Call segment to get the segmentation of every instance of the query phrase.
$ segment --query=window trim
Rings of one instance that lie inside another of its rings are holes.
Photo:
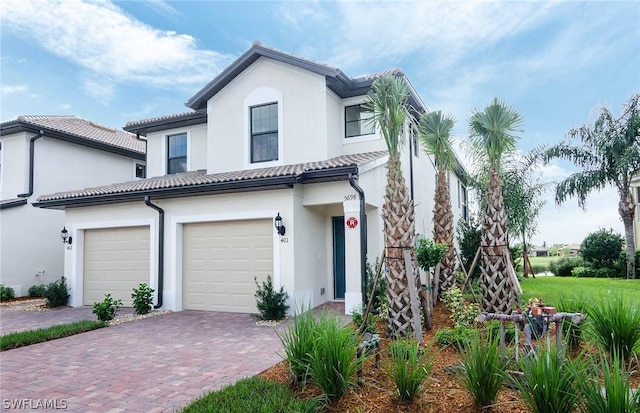
[[[283,96],[281,92],[270,87],[263,86],[256,89],[247,94],[243,102],[243,118],[244,146],[243,150],[244,164],[244,169],[255,169],[283,165],[284,151],[284,142],[285,128],[283,120],[283,115],[285,110],[285,106],[283,102]],[[250,108],[270,103],[277,103],[278,107],[278,160],[253,163],[251,161],[251,123]]]
[[[343,121],[344,129],[344,139],[349,140],[356,138],[368,137],[376,134],[375,124],[372,125],[372,132],[368,133],[361,133],[354,135],[348,136],[347,130],[347,124],[357,122],[360,126],[359,130],[362,131],[362,127],[364,119],[360,118],[354,121],[347,121],[347,109],[355,107],[360,107],[364,109],[364,102],[358,103],[349,105],[345,105],[343,110],[344,122]]]
[[[279,142],[280,134],[278,129],[265,131],[257,133],[253,133],[253,109],[262,107],[271,106],[275,105],[277,111],[278,123],[279,123],[280,112],[278,102],[270,102],[261,104],[249,106],[248,111],[249,109],[249,161],[252,165],[259,164],[263,164],[273,162],[278,162],[280,159]],[[277,147],[277,159],[257,160],[259,161],[254,160],[254,153],[253,149],[254,141],[254,137],[273,134],[274,132],[277,137],[276,141]]]
[[[189,166],[188,162],[189,158],[189,132],[183,132],[166,135],[165,154],[165,171],[166,175],[169,175],[186,172],[189,170]],[[184,135],[186,142],[186,152],[184,156],[178,156],[170,157],[170,141],[172,137],[180,136]],[[177,172],[170,172],[169,170],[170,160],[180,159],[185,158],[185,170]]]

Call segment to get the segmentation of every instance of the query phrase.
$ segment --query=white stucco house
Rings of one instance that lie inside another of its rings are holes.
[[[336,68],[293,56],[256,43],[187,102],[189,112],[127,123],[124,129],[147,139],[147,179],[40,196],[37,207],[65,210],[65,225],[74,239],[73,248],[66,250],[65,273],[71,285],[71,302],[73,306],[87,305],[102,299],[107,292],[129,304],[132,289],[143,281],[156,290],[156,306],[176,311],[185,309],[256,313],[254,277],[261,281],[271,274],[278,289],[282,285],[288,293],[292,310],[296,305],[315,306],[331,300],[344,300],[347,313],[362,300],[363,258],[372,262],[383,252],[382,215],[387,155],[384,140],[366,120],[372,115],[361,105],[374,80],[383,74],[352,78]],[[403,152],[404,173],[416,202],[417,232],[431,236],[435,173],[432,160],[417,148],[413,136]],[[466,191],[460,173],[450,173],[450,186],[456,219],[466,213]],[[414,90],[410,102],[419,112],[427,110]],[[401,71],[387,72],[404,77]]]
[[[145,142],[136,139],[135,135],[124,131],[107,128],[74,116],[20,116],[14,120],[0,123],[0,283],[13,287],[17,296],[26,295],[30,286],[55,281],[63,275],[65,250],[61,238],[61,231],[65,224],[64,212],[58,210],[33,208],[32,204],[40,195],[54,192],[131,180],[144,173],[145,157]]]

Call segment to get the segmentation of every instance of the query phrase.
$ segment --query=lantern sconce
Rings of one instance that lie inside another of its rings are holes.
[[[276,230],[280,236],[284,236],[286,231],[286,229],[283,223],[282,217],[281,217],[279,213],[278,213],[274,220]]]
[[[63,229],[61,232],[61,237],[64,244],[72,245],[72,238],[73,237],[69,236],[67,229],[66,231],[66,227],[63,227]]]

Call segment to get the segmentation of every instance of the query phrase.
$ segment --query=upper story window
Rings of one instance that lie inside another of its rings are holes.
[[[345,135],[347,138],[364,135],[373,134],[375,131],[374,123],[372,120],[373,116],[373,112],[366,108],[362,104],[345,107]]]
[[[250,108],[251,140],[250,144],[251,148],[251,163],[265,162],[278,160],[278,103],[271,103],[265,105],[255,106]]]
[[[181,134],[167,136],[167,174],[173,174],[187,171],[187,136],[186,132]]]
[[[459,183],[459,191],[458,202],[459,206],[462,210],[462,217],[464,221],[468,221],[468,211],[467,198],[468,192],[467,194],[467,189],[464,184]]]
[[[146,178],[146,166],[142,164],[138,163],[136,163],[135,168],[135,174],[136,178]]]

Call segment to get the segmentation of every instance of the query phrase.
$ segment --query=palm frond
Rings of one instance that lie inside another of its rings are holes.
[[[451,170],[455,164],[455,156],[451,140],[450,134],[455,122],[454,118],[449,115],[444,116],[441,111],[425,113],[420,119],[417,127],[421,144],[426,154],[433,155],[436,160],[438,166],[438,170],[442,171]]]
[[[584,209],[587,197],[591,192],[605,188],[607,186],[607,182],[605,178],[605,173],[601,170],[588,171],[576,172],[557,184],[556,188],[555,201],[558,205],[564,203],[567,199],[577,197],[579,206]]]

